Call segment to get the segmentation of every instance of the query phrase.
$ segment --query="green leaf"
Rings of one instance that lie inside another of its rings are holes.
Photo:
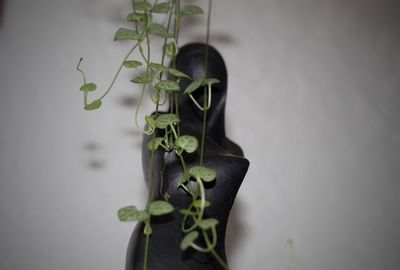
[[[204,13],[202,9],[198,6],[192,5],[188,5],[184,7],[183,8],[180,13],[181,13],[182,16],[189,16],[198,14],[202,14]]]
[[[163,25],[159,24],[153,23],[149,25],[148,33],[152,35],[156,35],[163,38],[168,38],[173,37],[173,35],[168,33],[166,28]]]
[[[141,35],[135,31],[130,29],[123,28],[119,28],[121,29],[118,29],[115,35],[114,40],[114,41],[125,40],[141,40]]]
[[[134,206],[129,206],[127,207],[121,208],[118,212],[118,216],[121,222],[122,221],[144,221],[148,219],[149,218],[149,214],[145,211],[140,211]]]
[[[94,110],[99,108],[102,104],[101,100],[95,100],[89,104],[86,105],[85,104],[84,109],[89,110]]]
[[[184,150],[188,153],[192,153],[195,152],[198,146],[198,142],[196,138],[196,137],[188,135],[184,135],[179,137],[175,140],[175,145],[180,148]]]
[[[195,167],[190,168],[189,173],[194,177],[197,179],[200,179],[204,181],[205,182],[209,182],[213,181],[216,177],[216,174],[214,170],[212,169],[201,166],[193,166]]]
[[[139,22],[144,21],[145,15],[143,14],[132,13],[128,15],[126,19],[130,22]]]
[[[152,228],[150,224],[146,222],[145,224],[144,231],[143,230],[144,235],[151,235],[152,233]]]
[[[149,2],[145,1],[135,1],[134,4],[135,4],[134,6],[135,10],[142,11],[150,10],[152,7],[152,6]]]
[[[154,138],[148,142],[147,146],[150,151],[157,150],[158,148],[164,140],[164,138],[162,137],[156,137]]]
[[[133,60],[128,60],[123,63],[124,67],[129,68],[136,68],[142,65],[143,64],[139,61]]]
[[[92,83],[89,83],[82,85],[80,88],[81,91],[93,91],[97,89],[97,88],[96,84]]]
[[[210,229],[217,226],[219,222],[217,219],[211,218],[207,218],[209,219],[204,219],[200,221],[199,221],[198,225],[199,225],[201,229],[205,230]]]
[[[152,78],[148,75],[139,75],[139,76],[131,80],[131,82],[139,84],[146,84],[151,82],[152,80]]]
[[[173,92],[181,91],[179,86],[176,82],[168,80],[160,80],[155,86],[156,89],[160,91]]]
[[[196,214],[196,213],[191,211],[188,209],[180,209],[180,211],[179,211],[182,215],[191,216],[195,216]]]
[[[154,201],[150,203],[149,210],[150,215],[157,216],[165,215],[170,213],[173,212],[174,208],[171,204],[165,201]]]
[[[165,66],[157,63],[150,63],[149,65],[151,69],[158,71],[165,72],[169,69]]]
[[[197,231],[193,231],[189,233],[183,238],[183,239],[180,246],[181,250],[185,250],[198,238],[199,234]]]
[[[203,85],[203,79],[199,79],[201,80],[196,80],[192,82],[192,83],[188,85],[184,92],[184,94],[190,94],[196,90]]]
[[[162,114],[155,120],[155,124],[157,128],[161,129],[165,129],[168,125],[172,125],[179,122],[179,118],[174,114]]]
[[[157,126],[155,126],[155,121],[153,117],[151,116],[145,116],[145,120],[149,127],[153,129]]]
[[[190,94],[201,87],[202,86],[215,84],[221,82],[217,79],[213,78],[207,78],[205,79],[201,79],[193,81],[185,90],[184,93],[186,94]]]
[[[180,186],[186,183],[190,180],[190,174],[188,173],[184,173],[184,174],[180,176],[178,181],[177,186],[179,189],[179,185]]]
[[[192,203],[194,207],[199,208],[201,207],[201,200],[194,200],[196,201],[192,201],[194,202]],[[205,201],[205,203],[204,207],[208,207],[212,204],[208,201]]]
[[[217,79],[213,78],[207,78],[203,80],[203,84],[206,85],[211,85],[216,83],[220,83],[221,82]]]
[[[169,11],[171,7],[169,3],[165,2],[161,3],[160,3],[154,6],[151,10],[151,12],[156,13],[168,13],[168,11]]]
[[[153,117],[151,116],[145,116],[145,120],[147,124],[147,130],[146,130],[143,132],[147,135],[149,135],[153,134],[154,131],[156,127],[155,125],[155,121]]]
[[[169,68],[168,71],[170,74],[178,78],[186,78],[191,80],[191,77],[188,75],[178,70],[173,68]]]
[[[166,55],[170,57],[174,57],[178,52],[178,48],[176,46],[175,42],[171,42],[165,45],[167,46],[164,46],[164,51]]]

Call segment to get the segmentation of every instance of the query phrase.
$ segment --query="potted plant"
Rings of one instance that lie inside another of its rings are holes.
[[[122,207],[118,212],[118,216],[121,221],[133,221],[138,222],[129,243],[126,265],[126,270],[153,269],[192,269],[197,270],[220,269],[228,269],[225,251],[225,233],[229,213],[235,197],[249,165],[240,148],[225,136],[224,117],[227,83],[227,74],[224,62],[219,52],[208,44],[212,1],[208,2],[207,37],[205,44],[196,43],[179,46],[179,32],[186,17],[204,13],[202,9],[195,5],[184,5],[181,0],[153,1],[132,1],[133,12],[127,16],[127,20],[132,23],[132,28],[119,28],[115,35],[114,41],[129,41],[134,44],[123,60],[110,85],[100,97],[89,101],[89,95],[97,88],[96,84],[87,81],[81,66],[81,58],[76,69],[82,73],[83,83],[80,89],[84,97],[84,108],[90,111],[100,108],[103,100],[110,92],[121,70],[127,68],[138,70],[138,75],[131,80],[136,86],[141,88],[140,103],[147,91],[154,104],[154,111],[145,117],[145,129],[139,127],[137,119],[138,106],[135,119],[137,127],[144,134],[142,151],[143,169],[148,192],[148,200],[145,208],[140,210],[133,206]],[[162,59],[158,62],[152,60],[151,55],[154,45],[152,38],[162,38]],[[140,60],[129,58],[134,50],[139,50]],[[156,23],[155,17],[166,16],[165,24]],[[171,63],[166,64],[168,56]]]

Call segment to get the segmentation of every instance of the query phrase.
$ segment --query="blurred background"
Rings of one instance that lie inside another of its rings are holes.
[[[251,165],[232,212],[227,236],[228,254],[232,270],[250,269],[299,270],[394,270],[400,267],[400,23],[399,1],[346,0],[216,0],[213,8],[211,42],[224,56],[228,69],[227,134],[241,145]],[[140,160],[141,135],[134,129],[133,118],[139,92],[128,82],[133,74],[125,70],[100,110],[89,112],[82,109],[81,75],[74,69],[81,55],[88,79],[97,83],[100,92],[104,90],[130,46],[126,42],[113,43],[115,30],[127,25],[124,19],[131,9],[129,0],[35,0],[1,0],[0,8],[0,270],[29,269],[33,270],[124,269],[126,247],[134,225],[119,223],[116,212],[119,208],[131,204],[143,207],[146,200]],[[183,30],[182,43],[205,40],[205,19],[201,16],[190,21]],[[207,1],[188,1],[205,7]],[[151,109],[145,103],[143,113]]]

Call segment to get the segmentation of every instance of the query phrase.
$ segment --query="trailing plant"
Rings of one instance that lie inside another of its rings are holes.
[[[152,138],[147,145],[150,154],[150,163],[148,177],[148,200],[145,208],[140,210],[133,206],[124,207],[118,211],[118,216],[121,221],[138,221],[144,223],[145,245],[143,270],[148,269],[149,246],[152,232],[151,219],[156,216],[161,216],[179,210],[183,218],[181,229],[184,235],[180,246],[182,250],[192,248],[200,252],[209,253],[215,258],[224,269],[228,269],[227,265],[215,251],[218,236],[216,229],[219,220],[205,216],[205,209],[211,206],[206,197],[204,183],[216,181],[217,176],[214,170],[204,166],[204,154],[207,120],[207,112],[210,108],[212,103],[212,85],[219,83],[218,79],[205,77],[195,81],[188,75],[176,68],[176,59],[179,48],[179,36],[182,23],[186,17],[204,13],[201,7],[194,5],[182,5],[182,0],[154,1],[146,1],[132,0],[133,13],[128,14],[127,19],[132,27],[118,29],[115,34],[114,41],[132,42],[132,46],[122,61],[110,84],[99,97],[92,100],[88,99],[97,88],[96,83],[88,82],[84,72],[81,68],[82,57],[76,68],[82,74],[83,84],[80,89],[83,93],[84,109],[89,111],[99,109],[102,105],[103,100],[111,91],[119,75],[123,69],[131,69],[136,71],[136,75],[131,81],[135,86],[141,89],[138,106],[135,111],[135,127]],[[154,157],[156,151],[175,152],[181,163],[182,171],[177,187],[190,196],[191,202],[185,209],[177,209],[169,202],[167,193],[164,200],[151,201],[151,195],[153,190],[152,181],[154,169]],[[180,124],[178,95],[188,95],[196,108],[203,112],[203,123],[201,141],[189,134],[180,134]],[[145,116],[146,129],[142,129],[139,125],[138,116],[143,99],[146,93],[154,104],[154,114]],[[157,62],[152,59],[153,45],[152,40],[160,37],[163,41],[161,59]],[[192,153],[200,151],[200,159],[198,164],[189,168],[185,159],[185,153]],[[208,5],[206,45],[208,45],[209,39],[212,0],[209,0]],[[197,91],[203,91],[204,103],[200,105],[192,94]],[[193,80],[186,89],[180,89],[179,82],[183,79]],[[169,100],[169,111],[165,113],[160,112],[160,106],[164,105]],[[161,15],[165,16],[164,24],[157,23],[153,18]],[[136,50],[142,59],[131,59],[131,54]],[[208,49],[206,49],[205,67],[207,72],[208,60]],[[164,65],[168,56],[171,62],[170,66]]]

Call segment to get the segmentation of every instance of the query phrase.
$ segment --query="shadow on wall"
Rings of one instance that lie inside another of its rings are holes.
[[[226,236],[226,249],[228,261],[236,256],[240,251],[240,244],[245,236],[244,233],[245,229],[242,217],[243,217],[243,205],[239,195],[235,200],[234,204],[229,215],[229,221]]]
[[[99,144],[91,142],[87,142],[83,147],[84,149],[87,153],[89,157],[88,160],[87,165],[90,169],[97,170],[104,168],[106,165],[105,159],[99,157],[99,153],[101,152],[101,147]]]

